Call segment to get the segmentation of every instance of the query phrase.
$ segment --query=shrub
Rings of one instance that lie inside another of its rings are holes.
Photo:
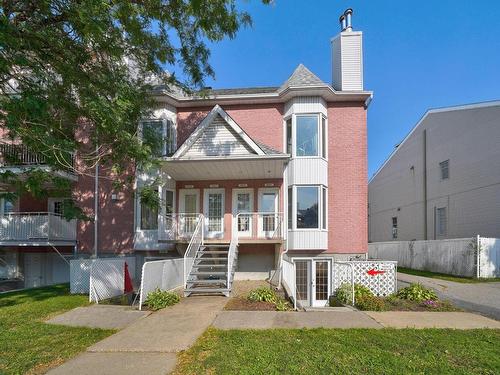
[[[179,302],[180,298],[178,294],[166,291],[163,291],[158,288],[148,294],[145,303],[151,310],[155,311],[166,307],[171,306]]]
[[[351,284],[347,283],[343,283],[337,288],[335,296],[341,302],[345,304],[352,304],[352,288]],[[354,284],[354,288],[355,300],[361,297],[366,296],[373,296],[373,294],[369,288],[360,284]]]
[[[397,293],[397,296],[402,299],[405,299],[413,301],[420,302],[427,300],[432,300],[434,301],[439,299],[436,294],[433,290],[429,289],[418,283],[414,283],[409,286],[402,289]]]
[[[360,295],[360,296],[356,298],[355,303],[356,307],[361,310],[366,311],[381,311],[385,310],[385,302],[383,298],[372,295],[374,294],[370,295],[366,294],[367,295]]]
[[[258,301],[265,302],[276,303],[277,299],[278,299],[275,291],[269,288],[264,287],[260,287],[250,292],[247,297],[248,300],[256,302]]]
[[[277,311],[287,311],[291,309],[291,304],[290,306],[289,302],[284,299],[280,298],[279,297],[275,303],[275,306]]]

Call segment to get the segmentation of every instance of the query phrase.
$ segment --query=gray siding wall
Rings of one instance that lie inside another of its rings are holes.
[[[386,164],[369,183],[369,241],[375,242],[392,240],[392,217],[398,217],[398,240],[412,240],[472,237],[478,235],[489,237],[500,237],[500,104],[477,108],[430,112]],[[445,207],[447,212],[447,232],[445,236],[438,236],[435,232],[435,209]],[[424,193],[424,128],[427,141],[427,238],[425,238],[424,215],[425,210]],[[449,159],[449,179],[441,180],[439,163]]]

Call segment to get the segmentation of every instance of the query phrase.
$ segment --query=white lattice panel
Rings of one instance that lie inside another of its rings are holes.
[[[396,281],[397,283],[397,262],[389,261],[377,261],[356,261],[334,262],[333,271],[333,290],[336,290],[341,284],[346,283],[351,284],[352,280],[356,284],[360,284],[369,288],[376,296],[387,296],[397,291]],[[354,272],[354,278],[351,276]]]
[[[125,259],[114,260],[104,259],[97,259],[92,264],[90,275],[90,288],[89,301],[98,303],[101,300],[107,299],[124,294],[124,288],[125,284],[124,275]]]
[[[75,260],[70,260],[70,292],[73,294],[85,294],[89,293],[90,279],[90,271],[93,260],[87,259],[79,259]]]

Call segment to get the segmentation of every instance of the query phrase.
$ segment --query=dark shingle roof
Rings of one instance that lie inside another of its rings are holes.
[[[315,85],[326,85],[325,83],[302,64],[299,64],[295,70],[285,83],[281,86],[281,90],[288,87],[295,87]]]
[[[265,144],[255,140],[254,141],[262,150],[266,155],[286,155],[285,153],[278,151],[269,146],[265,145]]]

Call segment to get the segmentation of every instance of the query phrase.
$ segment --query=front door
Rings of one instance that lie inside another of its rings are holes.
[[[259,231],[259,237],[270,238],[275,236],[278,224],[278,189],[260,189],[259,192],[259,219],[258,217],[259,225],[258,223]]]
[[[310,284],[311,286],[310,277],[311,273],[310,271],[311,265],[311,261],[307,260],[295,260],[296,286],[296,298],[298,303],[303,306],[310,306]]]
[[[46,283],[45,282],[43,272],[43,259],[42,254],[38,253],[34,253],[25,256],[25,267],[24,274],[25,288],[30,288],[42,286]]]
[[[323,307],[328,305],[328,298],[330,294],[330,261],[326,260],[312,260],[312,278],[311,282],[312,290],[312,306],[317,307]]]
[[[253,189],[233,189],[233,216],[236,220],[237,217],[236,229],[239,237],[251,237],[252,233],[252,221],[253,201]]]
[[[205,229],[206,237],[211,238],[222,238],[224,234],[224,189],[205,189],[204,201],[205,223]]]
[[[196,227],[199,211],[199,190],[195,189],[182,189],[179,193],[179,213],[180,213],[178,218],[179,222],[179,231],[181,235],[185,235],[193,233]]]

